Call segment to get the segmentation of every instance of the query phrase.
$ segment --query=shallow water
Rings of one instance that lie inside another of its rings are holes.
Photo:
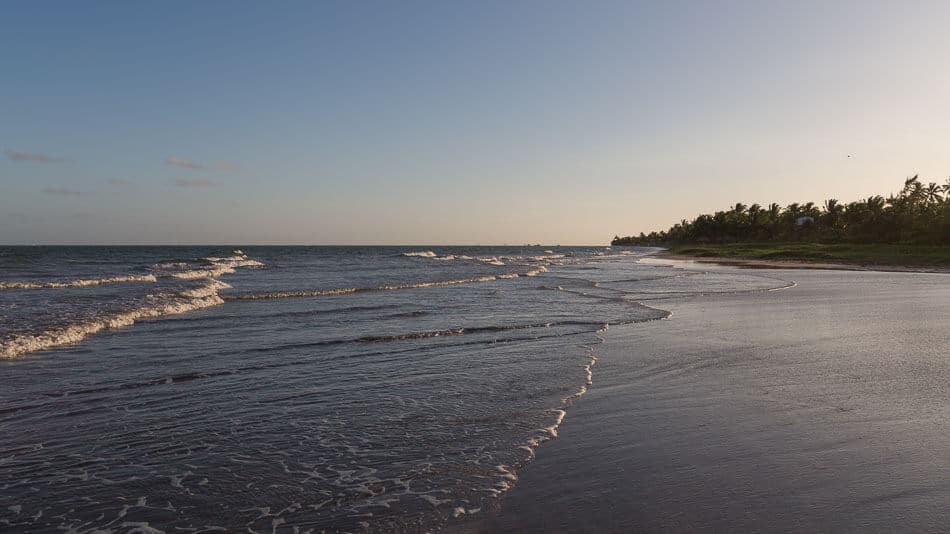
[[[637,262],[649,250],[513,247],[476,248],[350,247],[12,247],[0,251],[0,525],[18,531],[126,532],[144,528],[165,531],[434,531],[457,517],[490,512],[544,442],[556,436],[561,420],[596,377],[598,334],[611,325],[644,323],[669,317],[662,300],[694,294],[766,291],[791,285],[767,273],[703,272]]]

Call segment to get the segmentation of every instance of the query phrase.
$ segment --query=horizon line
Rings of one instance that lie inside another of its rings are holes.
[[[0,247],[26,247],[49,246],[63,247],[70,246],[85,246],[147,247],[198,246],[270,247],[287,246],[314,247],[417,247],[421,248],[430,247],[566,247],[598,247],[602,246],[613,247],[608,240],[604,243],[588,244],[548,244],[538,243],[532,244],[528,243],[518,244],[503,243],[453,244],[431,244],[407,243],[385,244],[316,244],[294,243],[137,243],[23,243],[0,243]]]

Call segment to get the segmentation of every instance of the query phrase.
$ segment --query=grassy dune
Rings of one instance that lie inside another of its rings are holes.
[[[911,266],[950,266],[950,246],[924,246],[873,244],[824,244],[802,243],[742,243],[738,244],[703,245],[684,245],[670,247],[669,253],[680,255],[707,258],[728,258],[785,261],[820,262],[868,265]]]

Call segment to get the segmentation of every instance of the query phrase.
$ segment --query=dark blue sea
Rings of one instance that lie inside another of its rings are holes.
[[[653,250],[592,247],[0,247],[0,532],[314,532],[437,531],[452,522],[491,512],[545,442],[553,438],[574,402],[596,384],[598,335],[611,326],[667,319],[663,299],[710,293],[764,291],[789,285],[760,271],[744,273],[682,269],[642,259]]]

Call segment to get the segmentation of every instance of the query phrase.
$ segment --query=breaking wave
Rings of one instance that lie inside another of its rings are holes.
[[[248,267],[263,267],[264,263],[248,258],[242,251],[236,250],[234,255],[227,257],[208,257],[197,260],[201,265],[196,268],[195,261],[187,262],[182,261],[160,263],[152,266],[152,270],[157,271],[157,274],[127,275],[99,278],[43,282],[36,281],[14,282],[0,282],[0,290],[9,289],[59,289],[89,287],[109,284],[142,282],[149,283],[155,283],[160,278],[170,277],[185,280],[210,279],[235,272],[237,268]]]
[[[26,289],[82,287],[125,282],[145,282],[156,283],[160,279],[198,280],[207,279],[205,283],[197,287],[186,287],[172,288],[164,292],[146,295],[143,301],[131,309],[104,312],[91,319],[47,328],[37,332],[13,332],[0,337],[0,358],[12,358],[27,353],[78,342],[99,331],[131,326],[138,320],[179,314],[225,303],[217,292],[232,286],[215,279],[219,276],[232,273],[239,267],[261,267],[263,263],[250,259],[238,250],[234,256],[224,258],[212,257],[197,260],[206,263],[205,267],[193,270],[194,263],[183,262],[163,263],[152,267],[164,271],[159,275],[135,275],[65,282],[34,283],[30,282],[0,283],[1,289]],[[169,269],[191,269],[178,272],[167,272]]]
[[[390,291],[436,287],[440,287],[487,282],[525,277],[532,277],[548,271],[544,266],[524,272],[482,276],[460,279],[401,284],[354,288],[342,288],[319,290],[297,290],[256,293],[234,294],[225,296],[225,300],[266,300],[290,298],[307,298],[333,296],[379,291]]]
[[[140,319],[172,315],[222,304],[223,300],[214,293],[206,296],[191,298],[182,298],[167,302],[160,302],[129,311],[112,314],[82,323],[55,328],[35,334],[14,334],[0,341],[0,357],[11,358],[27,353],[78,342],[89,336],[105,329],[113,329],[131,326]]]
[[[69,281],[55,282],[0,282],[0,289],[53,289],[87,287],[116,283],[139,282],[157,282],[156,275],[147,274],[149,275],[131,275],[101,278],[91,279],[82,279]]]
[[[440,262],[461,261],[472,262],[495,266],[505,266],[513,264],[535,264],[550,265],[562,263],[562,261],[574,256],[570,253],[564,254],[549,250],[545,250],[543,255],[513,255],[491,256],[475,256],[456,254],[440,255],[430,250],[423,251],[413,251],[401,253],[402,257],[423,258]]]
[[[235,272],[237,268],[248,267],[253,267],[257,268],[265,266],[264,264],[256,260],[251,259],[242,253],[227,257],[212,257],[202,258],[207,265],[194,269],[192,264],[182,263],[160,264],[160,267],[165,269],[185,267],[187,269],[179,272],[170,273],[169,276],[180,279],[189,280],[208,278],[216,278],[227,274],[231,274]]]

